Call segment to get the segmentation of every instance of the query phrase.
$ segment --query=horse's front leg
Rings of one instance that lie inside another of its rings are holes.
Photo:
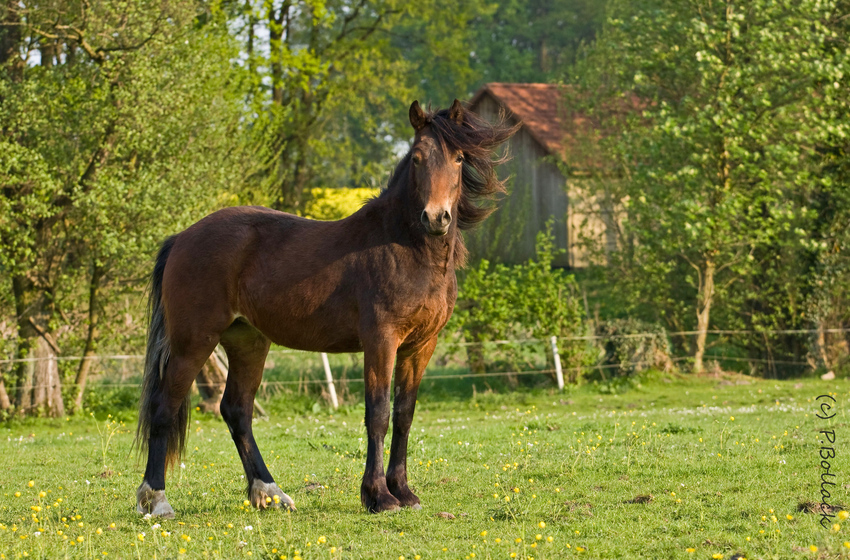
[[[408,439],[414,413],[419,386],[426,366],[432,355],[437,341],[436,337],[414,350],[398,352],[395,377],[393,412],[393,429],[390,458],[386,476],[388,489],[399,501],[402,506],[407,506],[417,509],[421,509],[420,500],[409,488],[407,478],[407,457]]]
[[[387,336],[373,336],[371,344],[364,344],[364,369],[366,412],[365,421],[367,432],[367,459],[361,487],[361,501],[368,511],[374,513],[399,509],[401,503],[389,492],[383,466],[384,441],[388,427],[390,414],[390,386],[393,362],[399,341]]]

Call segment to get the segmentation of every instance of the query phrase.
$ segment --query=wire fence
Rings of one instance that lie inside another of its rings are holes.
[[[727,356],[712,355],[705,355],[704,360],[726,361],[739,362],[758,363],[784,365],[805,366],[810,366],[810,362],[781,360],[761,358]]]
[[[532,375],[552,375],[556,373],[556,369],[532,369],[528,370],[489,372],[476,372],[449,374],[424,374],[423,380],[429,380],[483,378]],[[563,368],[564,371],[573,371],[580,372],[592,370],[620,368],[624,366],[639,366],[653,365],[648,360],[613,364],[605,364],[589,366],[576,366]],[[323,385],[327,383],[325,379],[310,379],[262,381],[261,386],[318,385]],[[140,387],[142,383],[136,382],[98,382],[96,387]],[[346,383],[363,383],[364,379],[360,377],[342,379]],[[689,357],[673,357],[670,361],[677,362],[692,359]],[[62,387],[74,387],[79,385],[72,382],[62,383]],[[47,385],[30,386],[36,388],[50,387]]]
[[[750,330],[719,330],[642,333],[604,335],[592,335],[558,336],[557,341],[586,341],[649,338],[656,338],[664,335],[668,338],[687,336],[693,336],[703,333],[710,335],[732,335],[749,334],[770,335],[793,334],[829,334],[850,333],[850,328],[833,329]],[[57,361],[80,361],[84,359],[97,360],[144,360],[144,354],[118,354],[114,355],[55,356],[32,358],[10,358],[0,360],[0,364],[6,364],[52,360]],[[547,343],[548,339],[530,337],[516,340],[464,341],[460,342],[439,342],[436,348],[469,347],[493,345],[520,345],[540,343]],[[313,354],[316,352],[284,348],[270,350],[268,355],[287,354]],[[757,361],[751,358],[737,358],[722,356],[705,356],[706,359],[740,360]],[[798,365],[807,365],[807,362],[792,362]],[[776,360],[772,363],[781,363]]]
[[[559,377],[564,373],[574,373],[573,379],[585,372],[596,371],[602,372],[613,369],[639,368],[658,364],[653,361],[644,360],[572,365],[561,367],[556,342],[587,342],[631,339],[688,336],[698,335],[701,331],[681,331],[669,333],[662,332],[550,337],[550,339],[532,338],[509,340],[442,342],[437,345],[438,349],[454,351],[460,348],[482,347],[515,346],[552,343],[556,367],[501,371],[482,371],[450,374],[438,373],[424,375],[424,380],[451,380],[538,375],[559,376],[558,385],[563,388],[563,380]],[[10,364],[51,360],[58,362],[72,362],[87,359],[99,362],[114,361],[128,362],[133,361],[141,362],[145,359],[143,354],[113,354],[115,355],[53,356],[33,358],[1,359],[0,364]],[[707,330],[704,334],[725,335],[755,334],[762,335],[798,334],[838,334],[849,333],[850,329],[796,329],[792,330]],[[813,363],[806,361],[778,360],[761,358],[706,354],[704,361],[775,364],[802,367],[811,367]],[[326,379],[314,378],[262,381],[262,387],[319,385],[333,383],[330,368],[325,359]],[[140,382],[126,381],[114,381],[98,380],[95,386],[107,388],[125,388],[140,387]],[[314,356],[315,352],[282,348],[269,351],[269,357],[292,355]],[[667,360],[672,364],[693,360],[693,356],[668,356]],[[340,379],[344,383],[362,383],[364,379],[360,376]],[[68,389],[80,385],[69,380],[61,384]],[[49,388],[54,385],[30,385],[31,389]]]

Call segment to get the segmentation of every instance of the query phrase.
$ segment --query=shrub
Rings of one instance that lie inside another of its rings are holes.
[[[654,367],[666,371],[674,369],[666,330],[659,325],[635,319],[616,319],[600,323],[596,328],[597,344],[601,356],[600,364],[607,367],[599,370],[604,376],[610,373],[616,376],[625,376]]]
[[[533,339],[548,340],[549,336],[570,337],[583,334],[584,329],[582,309],[577,296],[577,285],[573,276],[562,269],[553,269],[551,264],[556,253],[550,224],[545,231],[537,233],[536,258],[518,266],[494,265],[484,260],[466,274],[459,286],[458,300],[454,314],[446,331],[451,336],[460,336],[468,345],[469,368],[475,371],[497,370],[535,367],[540,361],[543,354],[547,356],[547,364],[551,365],[551,354],[547,349],[541,356],[540,345],[523,344],[522,341]],[[562,357],[568,365],[578,365],[587,344],[564,341],[560,343]],[[520,341],[508,344],[494,344],[493,341]]]
[[[310,197],[305,206],[303,214],[306,217],[319,220],[336,220],[344,218],[354,213],[368,200],[378,195],[381,189],[359,188],[312,188],[309,192]]]

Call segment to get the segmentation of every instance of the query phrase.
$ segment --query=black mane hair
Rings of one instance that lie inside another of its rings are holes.
[[[499,179],[494,168],[510,159],[506,149],[502,156],[495,156],[496,149],[514,134],[521,125],[508,125],[504,113],[500,114],[496,123],[491,123],[468,110],[464,110],[462,124],[458,124],[449,117],[449,109],[432,111],[426,113],[426,126],[430,125],[440,143],[453,150],[463,151],[464,159],[462,170],[462,191],[458,201],[457,218],[458,230],[467,230],[473,228],[496,210],[495,197],[506,192],[504,181]],[[382,198],[407,186],[412,153],[408,151],[396,166],[385,189],[377,198]],[[455,247],[455,266],[462,267],[465,263],[467,254],[462,235],[458,232]]]
[[[502,113],[497,123],[490,123],[469,110],[464,111],[462,125],[458,124],[450,118],[448,108],[426,113],[426,125],[430,125],[438,140],[453,150],[462,151],[464,156],[462,171],[462,190],[458,203],[457,219],[459,229],[468,230],[481,222],[496,209],[495,204],[485,204],[500,194],[505,193],[504,181],[498,179],[494,168],[510,159],[506,151],[503,156],[494,158],[494,151],[515,133],[521,125],[508,126]]]

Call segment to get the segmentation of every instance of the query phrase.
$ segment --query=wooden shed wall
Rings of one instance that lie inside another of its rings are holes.
[[[507,185],[509,194],[499,205],[499,210],[477,229],[467,233],[467,243],[472,259],[484,258],[493,261],[517,265],[535,256],[535,241],[537,233],[545,228],[547,220],[552,219],[556,248],[568,250],[566,181],[556,165],[546,160],[548,154],[523,126],[508,144],[511,160],[499,168],[499,177],[510,177]],[[473,110],[486,119],[493,121],[498,117],[499,105],[491,96],[484,96]],[[557,256],[553,264],[557,266],[568,266],[571,258],[567,253]]]
[[[596,184],[594,179],[572,177],[568,182],[568,188],[570,203],[567,221],[570,267],[581,268],[593,265],[607,265],[608,256],[618,250],[618,237],[619,225],[624,214],[622,208],[615,204],[610,193]]]

